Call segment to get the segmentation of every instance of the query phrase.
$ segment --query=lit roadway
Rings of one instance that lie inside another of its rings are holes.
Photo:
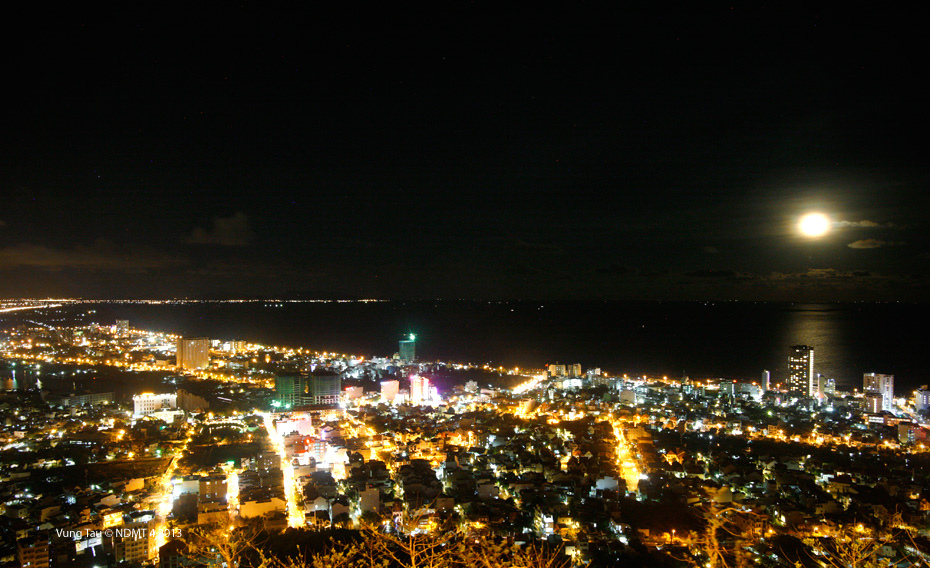
[[[230,470],[227,476],[227,500],[229,513],[231,518],[238,517],[239,505],[239,493],[238,472],[235,470]]]
[[[294,469],[287,459],[282,437],[277,434],[271,413],[261,413],[270,440],[281,459],[281,468],[283,473],[284,489],[287,505],[288,526],[296,528],[300,528],[305,526],[306,521],[298,486],[294,477]]]
[[[160,483],[162,490],[160,501],[157,506],[156,529],[156,549],[167,543],[168,539],[168,534],[166,530],[167,516],[171,513],[173,505],[173,493],[174,487],[172,481],[173,475],[177,468],[178,461],[185,453],[191,438],[189,433],[183,445],[177,453],[172,459],[168,467],[163,475]]]
[[[617,440],[617,461],[621,475],[627,483],[627,490],[636,492],[640,478],[640,473],[637,467],[635,458],[626,439],[623,428],[619,422],[615,421],[613,424],[614,433]]]
[[[541,374],[530,377],[531,378],[512,389],[513,394],[522,394],[535,389],[545,380],[546,376],[545,374]]]

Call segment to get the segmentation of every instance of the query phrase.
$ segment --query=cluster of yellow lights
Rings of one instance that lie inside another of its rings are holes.
[[[283,474],[285,496],[287,500],[288,526],[295,528],[301,528],[305,526],[306,520],[299,496],[300,488],[296,481],[293,468],[287,460],[283,439],[275,427],[272,413],[261,413],[265,427],[271,442],[281,459],[281,467]]]

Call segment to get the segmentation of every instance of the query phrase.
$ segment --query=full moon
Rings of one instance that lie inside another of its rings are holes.
[[[818,213],[810,213],[805,215],[800,219],[799,228],[802,234],[809,237],[818,237],[823,235],[830,229],[830,221],[825,215]]]

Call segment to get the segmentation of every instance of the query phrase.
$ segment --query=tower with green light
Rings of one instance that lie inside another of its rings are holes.
[[[415,334],[410,334],[407,339],[400,340],[399,345],[399,351],[398,351],[400,359],[407,363],[413,363],[415,359],[415,344],[416,338]]]

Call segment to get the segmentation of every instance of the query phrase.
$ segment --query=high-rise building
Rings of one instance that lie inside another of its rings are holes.
[[[129,320],[116,320],[116,330],[118,337],[129,337]]]
[[[771,373],[767,370],[763,370],[762,375],[762,387],[765,392],[771,390]]]
[[[876,414],[882,411],[882,394],[872,392],[870,393],[866,393],[864,400],[863,409],[867,412]]]
[[[566,365],[560,364],[549,364],[547,367],[547,373],[550,378],[557,377],[563,377],[568,375]]]
[[[114,556],[118,563],[142,563],[153,559],[157,553],[156,524],[154,511],[134,511],[126,516],[123,526],[123,530],[113,532],[112,540]]]
[[[279,375],[275,377],[275,395],[279,406],[288,408],[301,406],[303,394],[306,389],[306,381],[305,377],[301,375],[290,374],[288,375]]]
[[[342,382],[339,373],[331,369],[323,367],[318,367],[313,370],[308,378],[307,387],[303,404],[317,406],[322,405],[329,406],[338,405],[342,391]]]
[[[566,377],[573,378],[582,376],[582,366],[579,362],[575,364],[548,364],[547,369],[548,375],[550,378],[555,377]]]
[[[930,388],[926,385],[922,385],[921,388],[915,391],[915,407],[918,412],[930,409]]]
[[[195,395],[184,389],[178,389],[176,393],[177,396],[176,401],[179,409],[191,412],[198,410],[204,410],[209,408],[209,401],[202,397]]]
[[[413,404],[419,404],[430,399],[429,379],[415,375],[410,378],[410,402]]]
[[[795,345],[790,347],[788,387],[789,394],[799,397],[813,397],[817,395],[817,384],[815,380],[814,367],[814,348],[806,345]]]
[[[177,344],[177,367],[184,369],[200,369],[208,367],[210,362],[209,354],[210,352],[210,339],[201,337],[199,338],[179,338]]]
[[[382,402],[394,402],[399,392],[399,381],[394,380],[381,381],[381,398]]]
[[[882,395],[881,409],[885,411],[892,411],[893,407],[894,387],[893,389],[894,380],[894,376],[890,375],[871,373],[865,373],[863,377],[863,389],[865,393],[873,393]]]
[[[340,401],[342,390],[341,376],[336,371],[323,367],[317,367],[309,375],[299,374],[289,374],[276,376],[275,383],[276,399],[279,405],[288,408],[292,408],[304,406],[336,406]]]
[[[817,392],[820,397],[831,397],[835,396],[835,380],[823,376],[818,373],[817,380]]]
[[[416,337],[414,334],[410,334],[408,338],[399,342],[399,358],[407,363],[412,363],[415,359],[416,356],[415,351],[415,343]]]

